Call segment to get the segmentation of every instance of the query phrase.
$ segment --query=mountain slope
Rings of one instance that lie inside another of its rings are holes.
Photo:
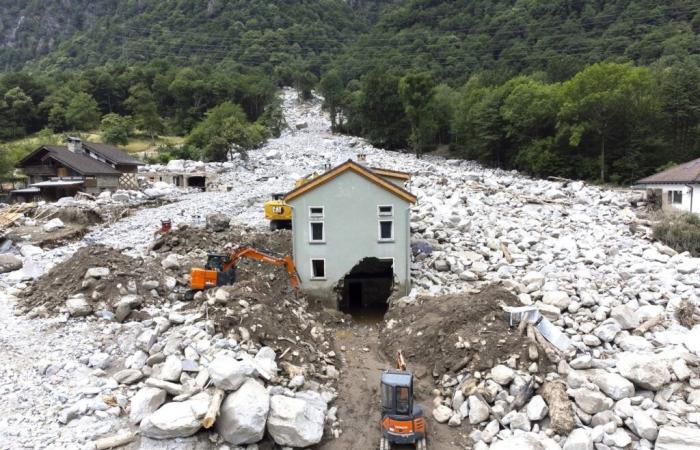
[[[700,53],[700,4],[691,0],[660,2],[649,0],[603,0],[592,2],[576,0],[457,0],[451,1],[409,0],[386,8],[375,26],[335,60],[352,79],[380,64],[399,70],[428,70],[442,80],[464,80],[473,72],[492,69],[513,73],[546,71],[551,80],[565,80],[587,64],[610,59],[631,60],[641,64],[650,64],[658,60],[673,60]]]
[[[174,58],[189,62],[215,62],[227,60],[243,65],[278,65],[302,59],[304,63],[317,66],[325,60],[325,55],[337,51],[345,41],[366,30],[369,21],[387,0],[304,0],[298,1],[226,0],[149,0],[136,2],[127,0],[67,0],[44,2],[35,0],[27,1],[0,0],[0,68],[18,68],[28,62],[33,66],[65,68],[119,61],[131,63],[165,57]]]

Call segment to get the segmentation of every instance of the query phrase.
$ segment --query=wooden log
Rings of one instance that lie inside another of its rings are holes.
[[[550,381],[544,383],[540,390],[540,393],[549,407],[550,427],[559,435],[567,436],[573,429],[575,425],[574,411],[571,401],[566,393],[566,387],[562,381]]]
[[[507,262],[510,264],[513,262],[513,258],[506,244],[502,242],[500,244],[500,248]]]
[[[105,450],[119,447],[128,444],[132,442],[136,439],[136,434],[130,431],[93,441],[92,446],[95,450]]]
[[[215,388],[208,408],[203,420],[202,419],[202,424],[203,428],[208,429],[212,427],[215,422],[220,410],[220,407],[224,397],[225,393],[223,389]]]
[[[548,342],[534,326],[528,324],[527,332],[527,336],[540,348],[544,351],[545,355],[549,361],[555,364],[559,363],[562,358],[561,352]]]
[[[633,334],[638,335],[642,335],[650,329],[655,326],[659,325],[664,322],[666,316],[662,315],[657,316],[653,317],[644,322],[638,327],[633,331]]]

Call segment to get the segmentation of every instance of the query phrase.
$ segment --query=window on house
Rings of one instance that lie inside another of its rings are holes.
[[[315,222],[310,222],[310,242],[314,242],[319,243],[325,242],[324,223],[325,222],[319,221]]]
[[[393,206],[388,205],[386,206],[378,206],[378,215],[381,216],[393,216]]]
[[[379,220],[379,241],[391,241],[394,239],[393,230],[393,220]]]
[[[675,204],[682,204],[682,191],[672,191],[672,203]]]
[[[309,210],[309,214],[310,218],[323,218],[324,216],[324,208],[322,207],[310,207]]]
[[[325,259],[311,259],[311,275],[313,279],[325,279]]]

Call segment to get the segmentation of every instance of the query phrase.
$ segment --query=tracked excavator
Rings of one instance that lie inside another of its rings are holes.
[[[245,258],[279,266],[285,266],[291,285],[297,294],[300,286],[299,277],[292,257],[288,255],[281,256],[263,252],[247,245],[242,245],[235,248],[230,252],[225,254],[209,253],[205,268],[191,268],[190,288],[185,297],[191,301],[197,291],[201,291],[209,288],[234,284],[236,280],[236,271],[238,263]]]
[[[405,361],[401,351],[399,349],[396,360],[396,368],[383,371],[381,377],[381,428],[382,436],[380,442],[380,450],[390,450],[393,444],[405,445],[410,444],[415,445],[416,450],[427,450],[426,430],[423,410],[420,405],[414,404],[413,399],[413,373],[407,370]]]

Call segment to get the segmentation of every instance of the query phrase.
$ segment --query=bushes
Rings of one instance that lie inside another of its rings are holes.
[[[660,222],[653,227],[653,237],[679,252],[685,251],[689,251],[692,256],[696,257],[700,257],[700,218],[692,214],[684,214],[667,216]]]

